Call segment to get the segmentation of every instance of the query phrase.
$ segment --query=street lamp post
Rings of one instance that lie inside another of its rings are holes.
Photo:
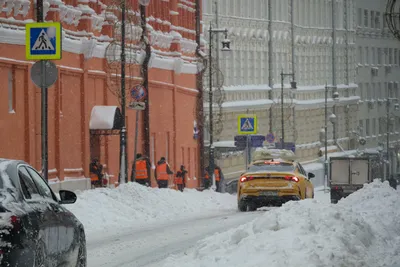
[[[283,104],[284,98],[284,77],[288,76],[292,76],[293,80],[295,78],[294,73],[284,73],[282,69],[280,76],[281,74],[281,126],[282,136],[281,141],[282,145],[282,149],[284,149],[285,140],[284,123],[284,102]],[[296,89],[297,87],[296,82],[294,81],[291,82],[291,87],[292,89]]]
[[[325,116],[324,129],[320,131],[320,135],[324,135],[325,136],[320,136],[320,141],[322,141],[323,139],[324,145],[325,154],[324,167],[324,189],[325,193],[327,191],[328,181],[328,155],[327,157],[328,151],[327,147],[328,143],[328,90],[330,89],[334,89],[334,90],[337,88],[334,86],[329,88],[326,84],[325,89]],[[332,126],[335,127],[336,120],[336,116],[335,114],[331,114],[329,118],[330,122],[334,125]],[[339,94],[335,91],[335,93],[333,94],[333,98],[335,102],[339,99]]]
[[[208,166],[209,175],[213,175],[214,168],[214,157],[213,134],[213,103],[212,80],[212,53],[213,45],[212,47],[213,39],[213,34],[224,33],[226,38],[222,42],[222,51],[230,51],[230,42],[227,38],[228,30],[226,29],[213,29],[210,23],[209,34],[209,64],[208,62],[209,70],[209,125],[209,131],[210,135],[209,140],[209,168]],[[213,185],[215,185],[215,180],[214,182],[215,177],[213,176]]]

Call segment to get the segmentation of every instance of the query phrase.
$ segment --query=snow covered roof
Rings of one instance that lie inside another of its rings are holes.
[[[89,125],[89,129],[92,130],[109,130],[120,129],[122,126],[121,119],[122,121],[122,116],[119,107],[115,106],[94,106],[92,110]]]

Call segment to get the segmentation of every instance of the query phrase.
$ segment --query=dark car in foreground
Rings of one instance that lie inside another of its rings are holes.
[[[77,198],[73,192],[60,190],[60,201],[46,182],[35,169],[23,161],[0,159],[0,266],[37,267],[70,266],[82,267],[86,266],[86,244],[84,227],[71,212],[66,209],[62,204],[73,204]]]

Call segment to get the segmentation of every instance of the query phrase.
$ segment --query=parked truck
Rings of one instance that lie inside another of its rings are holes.
[[[372,165],[369,157],[330,157],[330,181],[330,189],[331,203],[336,203],[342,198],[346,197],[352,193],[363,187],[364,183],[369,183],[372,181],[371,168]]]

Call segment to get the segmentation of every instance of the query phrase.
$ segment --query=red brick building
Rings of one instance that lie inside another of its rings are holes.
[[[49,103],[48,113],[49,145],[49,178],[62,180],[89,176],[89,164],[92,157],[99,157],[101,162],[105,164],[107,172],[116,179],[118,175],[119,165],[119,136],[115,135],[96,137],[91,135],[89,127],[91,112],[94,106],[119,106],[118,96],[119,78],[118,66],[119,56],[117,50],[112,48],[112,41],[116,34],[116,27],[120,13],[117,8],[112,8],[113,0],[69,0],[57,1],[47,0],[45,4],[45,21],[62,21],[63,33],[63,59],[55,62],[59,71],[57,83],[48,89]],[[150,158],[154,164],[163,155],[175,171],[183,163],[189,171],[190,186],[197,186],[199,174],[199,145],[193,134],[193,125],[196,118],[196,103],[198,93],[196,89],[195,36],[195,0],[152,0],[147,8],[148,34],[152,47],[152,53],[149,64]],[[40,90],[30,81],[30,72],[33,62],[25,60],[25,35],[24,24],[30,19],[35,20],[33,1],[25,0],[18,0],[4,6],[0,16],[0,88],[0,157],[23,159],[39,169],[41,165],[41,137]],[[140,36],[140,27],[134,25],[140,18],[138,0],[127,0],[129,13],[128,20],[133,23],[127,28],[128,44],[133,46],[139,44]],[[135,120],[135,111],[127,109],[126,117],[127,122],[129,169],[133,160]],[[137,64],[127,66],[127,89],[141,82],[140,70]],[[128,61],[140,61],[143,56],[138,47],[126,49]],[[140,130],[138,152],[142,152],[144,143],[143,131]],[[143,114],[140,115],[139,127],[143,127]]]

